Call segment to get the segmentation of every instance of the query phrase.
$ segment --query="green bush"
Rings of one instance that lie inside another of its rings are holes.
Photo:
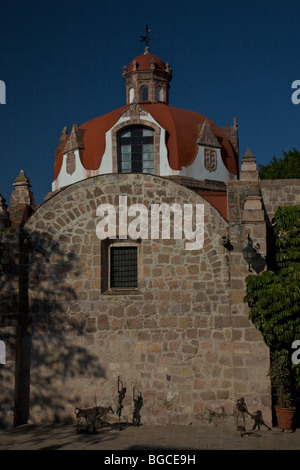
[[[300,373],[299,366],[292,365],[290,359],[292,342],[300,338],[300,205],[290,207],[279,207],[274,218],[274,230],[276,250],[275,254],[276,266],[275,271],[267,270],[258,275],[249,275],[246,280],[246,294],[244,301],[248,303],[250,309],[249,318],[261,332],[265,342],[269,347],[271,352],[281,356],[287,367],[291,366],[294,376],[300,386]]]

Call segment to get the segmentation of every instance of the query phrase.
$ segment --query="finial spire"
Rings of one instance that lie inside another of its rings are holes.
[[[149,44],[150,40],[149,35],[150,29],[147,23],[145,27],[146,31],[146,35],[144,36],[140,36],[141,40],[141,42],[145,42],[146,43],[146,47],[148,51],[149,49]]]

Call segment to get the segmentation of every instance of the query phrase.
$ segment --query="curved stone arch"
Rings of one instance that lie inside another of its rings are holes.
[[[207,236],[215,236],[216,232],[224,234],[228,227],[228,222],[224,217],[212,204],[190,189],[166,177],[161,177],[156,175],[144,174],[126,174],[113,173],[109,174],[93,176],[88,179],[77,182],[63,188],[38,207],[24,226],[28,229],[33,227],[42,231],[46,228],[48,220],[50,226],[48,230],[53,233],[62,231],[66,224],[74,224],[89,211],[96,211],[98,205],[107,202],[107,192],[104,188],[106,183],[114,194],[120,194],[119,187],[128,183],[143,187],[144,183],[152,183],[164,188],[167,186],[171,187],[170,193],[174,198],[173,202],[183,203],[190,198],[192,204],[203,204],[206,208],[205,216],[207,221],[208,216],[213,222],[213,228],[209,230]],[[115,132],[130,126],[129,124],[125,126],[120,124]],[[140,189],[136,194],[140,198],[141,194]],[[146,195],[148,189],[144,189],[143,195]],[[92,191],[93,186],[95,191],[93,196]],[[129,194],[129,198],[135,195]],[[150,128],[152,123],[148,123]]]
[[[44,215],[47,211],[56,212],[61,208],[61,200],[65,199],[67,215],[74,214],[74,207],[72,207],[72,202],[76,202],[80,210],[76,215],[83,213],[82,204],[88,205],[92,195],[90,190],[93,184],[96,189],[96,197],[108,194],[102,189],[103,185],[101,179],[104,183],[115,184],[116,181],[122,184],[126,183],[128,179],[132,179],[133,182],[139,185],[143,185],[145,178],[145,183],[151,181],[155,182],[164,187],[168,185],[172,187],[171,193],[176,195],[176,200],[182,202],[184,197],[192,197],[194,203],[202,203],[211,210],[211,215],[215,221],[219,220],[218,226],[222,230],[228,228],[228,222],[222,214],[208,201],[194,191],[175,181],[170,178],[157,175],[145,174],[129,174],[111,173],[109,174],[93,176],[87,179],[79,181],[62,188],[49,197],[41,204],[38,207],[25,224],[25,228],[37,223],[37,218],[43,220]],[[127,121],[115,127],[116,132],[127,127],[132,127]],[[153,123],[149,122],[146,126],[151,127],[156,126],[160,132],[160,128]],[[78,190],[79,198],[74,199],[73,194]],[[86,189],[90,196],[88,200],[84,197]],[[148,122],[143,120],[138,122],[143,124]],[[115,186],[115,192],[119,191]],[[41,224],[38,228],[44,228]],[[66,223],[70,222],[67,218]],[[95,203],[93,207],[96,209]]]
[[[153,122],[146,119],[142,119],[138,116],[139,117],[134,117],[119,124],[113,128],[111,132],[112,144],[112,164],[113,172],[118,173],[118,133],[128,128],[136,126],[151,128],[154,132],[154,173],[159,176],[160,172],[160,140],[161,130],[159,126]]]
[[[25,226],[27,230],[33,227],[42,234],[45,230],[51,233],[56,243],[68,244],[73,240],[74,250],[80,254],[84,245],[80,244],[93,239],[93,243],[97,243],[96,231],[96,210],[99,205],[105,203],[118,204],[118,195],[127,193],[127,203],[129,207],[136,199],[140,202],[153,194],[153,190],[148,190],[144,185],[145,181],[148,185],[152,182],[157,188],[156,192],[160,193],[168,187],[167,203],[175,202],[184,204],[188,200],[192,201],[191,204],[204,204],[205,210],[205,218],[204,227],[205,235],[203,253],[207,258],[206,268],[211,271],[211,276],[216,280],[220,278],[220,273],[228,265],[227,252],[221,243],[221,236],[227,231],[228,223],[215,207],[193,191],[167,178],[144,174],[120,174],[99,175],[73,184],[63,189],[41,205],[29,220]],[[80,232],[87,231],[88,237],[86,233],[80,243]],[[130,191],[136,186],[137,198]],[[74,234],[72,229],[76,226],[78,234]],[[90,214],[91,218],[87,221],[86,214]],[[120,125],[119,129],[124,129],[125,126]],[[152,202],[160,202],[159,198]],[[223,272],[223,277],[228,277]]]

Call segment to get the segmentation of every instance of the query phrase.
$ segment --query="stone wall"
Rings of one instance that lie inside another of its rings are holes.
[[[0,364],[1,401],[0,408],[0,427],[12,426],[14,422],[15,396],[16,364],[16,346],[18,330],[19,316],[19,279],[20,251],[19,232],[7,226],[1,233],[0,243],[1,255],[0,280],[0,340],[4,342],[5,346],[5,364]]]
[[[229,253],[220,241],[229,224],[214,208],[195,193],[169,180],[149,175],[108,175],[88,179],[64,189],[39,207],[25,227],[31,242],[32,250],[29,257],[30,281],[30,310],[33,316],[31,374],[31,415],[33,419],[51,419],[74,416],[74,406],[93,406],[93,394],[97,396],[98,404],[117,404],[117,380],[120,375],[127,392],[124,402],[124,416],[131,422],[133,408],[132,391],[135,386],[143,396],[142,420],[148,423],[176,423],[205,422],[215,415],[231,420],[234,412],[230,276]],[[185,240],[142,240],[139,244],[139,290],[126,294],[101,292],[103,278],[100,241],[96,235],[96,207],[105,202],[117,205],[119,194],[128,195],[128,204],[141,203],[148,207],[155,202],[176,203],[205,204],[205,242],[202,250],[190,251],[185,249]]]
[[[144,399],[141,414],[143,423],[192,423],[233,424],[236,400],[243,396],[250,411],[262,410],[264,418],[271,425],[271,390],[268,376],[269,354],[260,334],[248,319],[248,306],[243,302],[246,276],[250,274],[242,253],[250,234],[255,244],[259,243],[260,265],[254,267],[259,272],[266,267],[267,229],[278,205],[299,204],[299,181],[259,181],[255,178],[229,182],[227,186],[228,221],[211,205],[195,192],[169,179],[147,175],[127,175],[115,174],[91,178],[68,187],[51,196],[34,213],[23,228],[6,227],[1,235],[6,254],[3,265],[5,274],[1,279],[1,337],[7,344],[7,364],[0,370],[5,389],[4,405],[0,411],[2,424],[10,420],[15,408],[15,422],[49,422],[73,420],[75,406],[84,407],[109,404],[116,410],[118,395],[117,385],[119,376],[127,389],[123,413],[130,423],[134,412],[133,390],[139,391]],[[100,241],[96,234],[97,221],[96,210],[100,204],[109,203],[118,208],[119,195],[127,195],[127,204],[140,203],[149,208],[152,203],[205,204],[205,236],[203,249],[194,251],[185,250],[185,239],[147,239],[136,241],[139,252],[139,288],[124,292],[107,289],[107,241]]]
[[[300,179],[282,179],[280,180],[260,180],[260,188],[261,192],[266,213],[268,217],[269,221],[271,221],[275,213],[278,206],[285,206],[296,205],[300,204]]]
[[[249,318],[249,307],[243,300],[246,292],[246,279],[248,275],[260,273],[266,266],[266,229],[265,218],[258,181],[237,181],[228,183],[228,203],[229,237],[232,248],[230,252],[231,276],[230,290],[231,294],[231,310],[232,320],[234,395],[236,400],[243,396],[250,410],[261,410],[265,419],[271,423],[271,390],[268,376],[269,364],[269,351],[264,343],[261,333],[255,329]],[[251,273],[243,256],[243,249],[247,246],[249,234],[255,245],[259,244],[259,256],[256,265],[250,267]]]

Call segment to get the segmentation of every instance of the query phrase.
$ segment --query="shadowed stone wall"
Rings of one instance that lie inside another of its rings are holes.
[[[74,348],[86,348],[104,371],[103,376],[90,377],[88,365],[80,376],[63,380],[66,402],[82,406],[92,405],[92,394],[96,392],[99,402],[117,404],[116,378],[120,375],[128,391],[124,403],[124,413],[130,421],[132,410],[132,390],[135,385],[142,394],[144,402],[142,414],[147,422],[189,422],[204,413],[206,409],[214,409],[224,406],[228,414],[232,414],[232,366],[230,321],[221,320],[230,315],[224,307],[230,305],[228,254],[220,242],[220,233],[228,225],[214,208],[194,193],[165,179],[144,175],[108,175],[87,180],[67,188],[42,205],[26,225],[27,233],[38,232],[40,237],[55,244],[57,253],[74,254],[73,269],[64,270],[63,282],[68,295],[53,292],[54,279],[48,276],[31,279],[30,294],[36,301],[30,305],[35,319],[49,324],[53,316],[61,316],[63,329],[65,323],[80,326],[80,332],[66,329],[65,335],[72,343]],[[205,207],[205,243],[202,250],[190,251],[185,249],[185,240],[142,240],[139,244],[139,291],[126,294],[101,293],[101,284],[106,273],[101,272],[101,243],[96,234],[96,208],[103,203],[119,204],[119,194],[128,196],[128,204],[141,203],[148,207],[154,202],[172,204],[176,196],[176,203],[203,203]],[[59,311],[44,311],[44,294],[49,288],[53,294],[51,301],[59,305]],[[46,263],[53,266],[59,261],[59,255],[52,249]],[[56,346],[54,351],[58,368],[61,362]],[[53,340],[49,334],[49,356]]]
[[[0,364],[0,377],[1,395],[0,418],[0,426],[10,426],[14,424],[15,393],[16,369],[16,346],[18,330],[19,316],[19,274],[20,254],[19,233],[9,227],[5,227],[1,234],[0,241],[1,257],[0,280],[0,339],[5,343],[5,364]]]
[[[249,272],[242,253],[250,234],[255,244],[260,243],[258,272],[265,268],[269,224],[278,205],[299,204],[299,180],[270,182],[247,179],[227,183],[228,221],[211,205],[194,192],[168,179],[146,175],[127,175],[115,174],[94,177],[65,188],[51,197],[35,211],[23,228],[7,227],[3,229],[1,242],[3,251],[1,286],[1,338],[7,345],[7,363],[0,366],[1,382],[4,386],[4,400],[1,410],[1,423],[9,423],[15,410],[15,425],[32,420],[36,422],[50,422],[74,420],[74,408],[94,406],[96,397],[98,405],[112,404],[116,411],[118,395],[117,384],[119,375],[127,391],[122,414],[130,423],[134,412],[133,389],[142,393],[143,405],[140,412],[144,423],[209,423],[216,424],[233,423],[236,400],[243,396],[250,411],[262,410],[265,421],[271,421],[271,394],[268,375],[269,353],[260,334],[248,319],[248,307],[243,301],[245,293],[245,279]],[[109,203],[118,208],[120,195],[127,196],[127,204],[139,203],[149,208],[153,203],[205,205],[205,235],[203,249],[191,251],[185,249],[186,240],[165,239],[133,241],[138,245],[138,288],[125,292],[108,289],[108,242],[99,240],[96,234],[97,222],[96,209],[100,204]]]
[[[237,181],[228,183],[228,203],[229,235],[232,248],[230,255],[231,276],[230,280],[232,332],[234,392],[235,401],[243,395],[251,413],[259,408],[263,413],[264,418],[271,423],[271,390],[268,376],[269,364],[269,351],[263,340],[261,333],[253,327],[252,322],[248,319],[249,313],[248,305],[243,302],[246,291],[246,278],[250,273],[243,257],[243,249],[247,246],[249,234],[255,245],[259,244],[259,259],[256,265],[250,268],[254,275],[265,269],[266,246],[266,227],[265,218],[258,181]]]
[[[117,404],[117,379],[119,375],[127,389],[123,414],[131,422],[133,410],[132,390],[135,386],[143,396],[142,421],[150,423],[195,423],[232,421],[236,400],[243,391],[247,404],[261,406],[262,398],[268,389],[268,381],[264,375],[266,366],[258,366],[257,359],[265,360],[267,354],[261,338],[247,320],[242,298],[244,294],[242,278],[247,274],[247,267],[237,251],[231,253],[221,242],[221,237],[228,234],[231,226],[212,206],[195,193],[169,180],[149,175],[107,175],[88,179],[64,189],[40,206],[25,226],[31,248],[29,256],[29,310],[32,315],[32,377],[36,378],[30,387],[35,391],[31,406],[31,419],[48,420],[74,415],[74,406],[94,406],[93,393],[97,396],[98,404]],[[104,268],[105,244],[96,237],[96,209],[100,204],[109,203],[118,207],[120,194],[128,197],[127,204],[140,203],[148,207],[154,203],[204,204],[205,210],[205,240],[202,250],[189,251],[185,249],[185,240],[141,240],[139,244],[139,289],[126,294],[103,290],[107,273]],[[41,407],[38,400],[39,379],[47,383],[46,389],[55,402],[55,417],[50,405],[46,412],[46,397]],[[38,269],[31,269],[38,255],[43,261]],[[243,238],[232,228],[238,244],[242,245]],[[231,274],[232,265],[237,271],[241,262],[240,271]]]

